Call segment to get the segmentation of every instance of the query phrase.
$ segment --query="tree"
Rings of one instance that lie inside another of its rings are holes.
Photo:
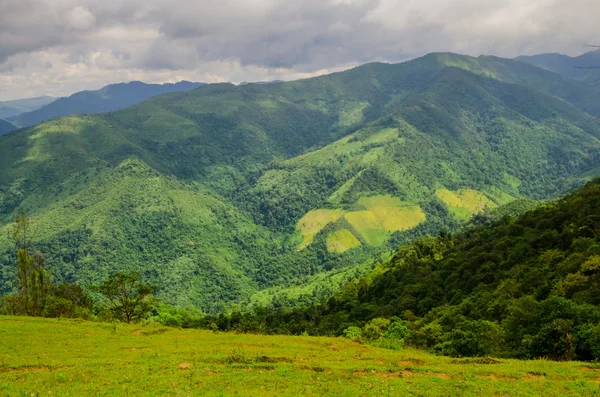
[[[109,308],[117,318],[128,323],[137,321],[149,313],[153,307],[152,292],[154,287],[144,284],[140,280],[140,275],[136,272],[118,272],[111,275],[99,286],[92,287],[93,291],[100,293],[107,299]]]
[[[24,214],[19,214],[16,219],[13,229],[13,237],[15,244],[16,257],[18,266],[17,275],[19,290],[18,306],[21,307],[16,311],[31,316],[40,316],[44,309],[46,301],[51,285],[50,280],[50,276],[45,269],[45,261],[42,255],[38,254],[34,255],[31,254],[31,245],[32,235],[30,218]]]

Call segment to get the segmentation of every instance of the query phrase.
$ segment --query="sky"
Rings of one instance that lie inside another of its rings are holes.
[[[511,57],[548,52],[557,52],[573,55],[585,52],[584,43],[600,43],[600,1],[594,0],[218,0],[0,0],[0,101],[41,95],[64,96],[85,89],[98,89],[107,84],[137,80],[152,83],[173,82],[184,80],[204,82],[290,80],[338,71],[372,61],[399,62],[437,51],[449,51],[476,56],[481,54]]]

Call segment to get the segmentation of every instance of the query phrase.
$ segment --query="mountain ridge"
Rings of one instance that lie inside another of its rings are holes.
[[[378,257],[415,238],[457,228],[474,215],[520,198],[547,199],[580,185],[600,163],[600,122],[581,107],[522,82],[536,75],[539,84],[557,82],[563,97],[582,91],[581,85],[564,77],[516,62],[436,54],[401,64],[372,63],[343,72],[298,81],[263,85],[208,84],[188,92],[165,94],[115,112],[58,118],[0,137],[0,228],[6,232],[15,213],[26,210],[40,227],[37,244],[48,257],[48,267],[57,279],[93,284],[112,271],[137,268],[148,281],[164,286],[157,292],[168,301],[216,312],[231,304],[246,305],[257,291],[291,284],[295,279],[350,269],[366,269]],[[12,287],[11,245],[3,231],[0,235],[0,290],[7,291]]]
[[[181,92],[196,88],[204,84],[185,81],[176,83],[154,84],[147,84],[140,81],[130,81],[132,82],[111,84],[97,90],[87,90],[78,92],[66,97],[60,98],[38,109],[11,117],[10,121],[21,127],[29,127],[54,117],[65,116],[77,114],[92,114],[118,110],[135,104],[157,95],[172,92]]]

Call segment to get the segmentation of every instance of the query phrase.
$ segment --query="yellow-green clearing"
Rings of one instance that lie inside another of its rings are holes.
[[[412,229],[422,222],[426,220],[426,216],[422,209],[418,206],[404,203],[398,198],[387,195],[380,195],[366,198],[361,198],[358,203],[366,208],[366,210],[352,212],[345,214],[345,218],[364,239],[370,245],[380,245],[389,238],[389,233],[397,231]]]
[[[367,244],[375,246],[383,244],[390,236],[392,232],[412,229],[426,220],[426,215],[419,206],[402,202],[399,198],[388,195],[379,195],[359,199],[357,204],[365,208],[365,210],[346,212],[342,210],[319,209],[308,212],[297,224],[297,229],[301,231],[303,238],[301,248],[306,248],[313,240],[315,235],[330,223],[335,222],[342,216],[350,223],[355,232],[359,234]],[[349,239],[346,233],[345,238],[349,245],[335,243],[344,236],[339,235],[329,236],[327,243],[329,252],[342,252],[359,245]],[[356,238],[351,232],[347,231],[352,237]]]
[[[297,228],[302,234],[303,240],[301,248],[307,247],[313,240],[315,235],[321,231],[326,226],[330,223],[334,222],[340,218],[345,211],[336,209],[332,210],[328,209],[317,209],[309,212],[297,223]]]
[[[414,349],[395,351],[376,348],[339,338],[246,335],[150,326],[98,323],[67,320],[9,317],[0,317],[0,395],[8,396],[323,396],[599,396],[600,365],[591,363],[569,362],[498,360],[489,358],[457,359],[436,356]]]
[[[329,252],[342,253],[350,249],[357,247],[361,245],[360,241],[347,229],[343,229],[332,233],[328,236],[327,241],[327,248]]]
[[[472,189],[461,189],[456,191],[452,191],[445,189],[437,189],[435,195],[447,205],[451,213],[459,220],[467,220],[473,215],[481,212],[488,208],[490,209],[497,208],[497,205],[484,194]]]

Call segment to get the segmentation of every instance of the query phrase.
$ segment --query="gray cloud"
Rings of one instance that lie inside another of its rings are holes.
[[[424,0],[416,1],[376,0],[150,0],[1,0],[0,5],[0,100],[39,94],[62,95],[123,80],[136,79],[155,82],[182,79],[209,81],[231,81],[299,78],[332,71],[370,61],[399,61],[434,51],[451,51],[475,55],[483,53],[509,57],[549,51],[575,54],[583,51],[581,44],[600,41],[600,25],[596,23],[600,2],[593,0]]]

